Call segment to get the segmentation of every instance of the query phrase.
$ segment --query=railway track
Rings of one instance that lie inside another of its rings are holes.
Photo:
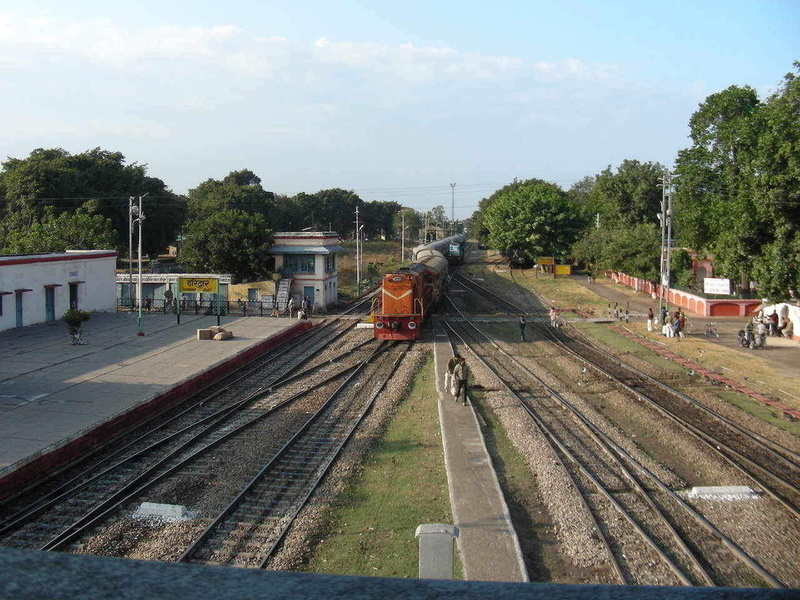
[[[707,408],[698,401],[585,341],[533,321],[532,325],[539,328],[542,335],[556,346],[639,401],[644,401],[660,414],[672,421],[706,446],[728,464],[753,481],[758,489],[772,498],[794,517],[800,519],[800,455]],[[458,278],[461,284],[501,305],[514,314],[524,314],[524,310],[480,285],[464,278]]]
[[[62,548],[111,515],[132,498],[157,484],[161,479],[216,447],[235,442],[237,432],[250,431],[250,435],[263,437],[267,421],[274,423],[280,412],[290,412],[289,407],[315,390],[346,376],[357,366],[367,346],[374,346],[370,339],[337,351],[335,368],[329,361],[316,358],[323,349],[335,344],[354,327],[355,322],[335,322],[302,340],[269,355],[271,359],[249,367],[244,374],[229,379],[228,385],[208,392],[188,408],[173,415],[147,433],[143,433],[82,468],[80,473],[69,477],[37,497],[15,503],[15,511],[3,522],[0,537],[4,545],[50,549]]]
[[[293,436],[259,471],[215,519],[202,530],[179,558],[180,562],[219,564],[262,568],[267,564],[297,515],[319,484],[350,437],[369,410],[404,356],[403,352],[384,352],[388,345],[383,343],[371,356],[360,364],[328,397]]]
[[[597,427],[592,434],[593,425],[561,396],[556,403],[561,409],[570,412],[574,420],[581,423],[585,436],[596,437],[606,446],[601,455],[626,463],[631,470],[630,476],[624,476],[629,485],[633,485],[634,478],[639,478],[660,495],[653,502],[668,509],[672,515],[667,520],[675,522],[685,540],[685,544],[701,556],[720,556],[719,545],[725,546],[724,553],[731,559],[739,561],[770,586],[781,587],[781,583],[727,538],[645,467],[635,461],[631,455],[608,438]],[[486,353],[487,367],[496,372],[512,394],[516,394],[519,401],[534,409],[540,419],[539,411],[546,411],[549,416],[554,408],[549,405],[548,395],[540,392],[534,393],[534,403],[525,399],[530,396],[532,387],[522,387],[519,377],[508,373],[515,361],[507,355],[499,361],[490,357],[503,354],[496,346]],[[656,387],[660,395],[671,395],[680,403],[693,407],[700,412],[705,412],[698,402],[660,382],[651,378],[610,356],[621,371],[603,374],[639,399],[644,392],[632,384],[641,379]],[[591,361],[600,359],[580,351],[586,344],[582,342],[578,343],[579,349],[569,348],[562,340],[571,338],[544,325],[544,318],[540,326],[535,318],[529,322],[541,329],[541,334],[558,347],[561,353],[569,351],[570,355],[581,360],[582,364],[595,369],[602,368]],[[781,447],[772,448],[773,443],[758,436],[720,416],[719,422],[763,449],[775,450],[778,454],[777,460],[793,472],[794,456],[792,452]],[[457,277],[457,282],[481,295],[485,304],[512,314],[530,314],[523,309],[472,281]],[[731,585],[730,580],[716,572],[713,564],[702,558],[700,563],[709,565],[705,574],[693,564],[692,569],[684,575],[706,584],[713,581]],[[562,460],[577,464],[578,458],[567,458],[563,448],[580,449],[580,444],[562,442],[557,428],[555,432],[545,434],[557,447],[554,451]],[[472,326],[465,317],[449,324],[460,332]],[[598,471],[596,486],[602,483],[604,470],[601,466]],[[582,468],[593,473],[590,457]],[[705,443],[716,444],[716,439],[709,436]],[[714,418],[713,411],[707,411],[707,418]],[[610,489],[615,490],[613,478],[609,483]],[[536,426],[550,426],[546,420]],[[684,516],[674,516],[677,509]],[[681,554],[675,554],[679,558],[686,553],[683,549]],[[709,537],[717,538],[715,542],[709,542]],[[579,486],[581,480],[578,476],[575,480]],[[536,362],[542,362],[542,357],[538,357]],[[746,473],[750,476],[752,469],[748,469]],[[748,582],[746,575],[741,581]],[[635,509],[634,514],[643,514]],[[651,395],[658,396],[655,392],[650,391]],[[563,443],[564,448],[559,447],[559,443]],[[551,394],[549,398],[557,398]]]

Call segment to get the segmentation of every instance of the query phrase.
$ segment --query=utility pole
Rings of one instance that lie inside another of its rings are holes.
[[[356,219],[355,220],[356,244],[356,261],[357,283],[357,295],[360,295],[360,261],[359,240],[360,236],[359,215],[359,209],[357,204],[355,210]]]
[[[454,205],[454,191],[457,184],[455,183],[450,183],[452,195],[451,196],[451,223],[452,229],[451,234],[455,234],[455,228]]]
[[[129,196],[129,244],[128,263],[129,285],[129,289],[130,311],[133,311],[133,300],[134,296],[133,291],[133,270],[132,263],[133,257],[132,253],[133,237],[133,222],[134,208],[138,208],[133,204],[134,200],[134,196]]]
[[[662,240],[661,242],[660,275],[659,312],[660,314],[663,305],[669,311],[669,304],[671,244],[672,188],[672,174],[666,171],[661,179],[662,183],[662,198],[661,211],[658,215],[661,225]]]
[[[142,309],[142,227],[145,216],[143,212],[143,199],[148,193],[139,196],[139,204],[136,212],[137,216],[138,228],[138,287],[137,295],[138,297],[138,303],[137,336],[144,336]]]
[[[600,227],[600,212],[596,213],[596,221],[595,226],[598,230]]]
[[[401,262],[405,261],[405,227],[404,223],[405,221],[404,217],[406,216],[404,214],[401,210]]]

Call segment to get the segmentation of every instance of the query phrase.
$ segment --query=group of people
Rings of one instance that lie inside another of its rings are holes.
[[[658,319],[655,315],[652,308],[648,308],[647,323],[647,330],[653,332],[657,327],[661,327],[661,333],[667,337],[674,337],[683,338],[686,325],[686,316],[682,309],[678,309],[670,314],[666,307],[662,307]]]
[[[782,319],[778,316],[777,311],[773,311],[770,315],[765,316],[761,310],[753,318],[751,323],[748,324],[746,330],[750,332],[754,331],[764,340],[767,336],[774,337],[793,337],[793,325],[791,320],[786,315]]]
[[[464,358],[456,352],[453,357],[448,363],[445,375],[445,389],[449,391],[457,402],[461,401],[463,405],[467,405],[467,383],[469,375],[469,368]]]
[[[297,311],[297,318],[303,320],[308,319],[313,310],[313,302],[308,296],[304,296]],[[284,314],[287,314],[290,318],[294,317],[295,308],[294,297],[290,296],[286,303]],[[279,315],[279,310],[277,304],[273,307],[272,316],[277,318]]]

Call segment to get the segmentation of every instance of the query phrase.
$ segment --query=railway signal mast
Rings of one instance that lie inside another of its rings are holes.
[[[671,224],[672,210],[673,174],[665,172],[662,178],[662,195],[661,212],[657,214],[661,225],[661,246],[660,269],[659,308],[659,315],[664,305],[669,311],[670,267],[670,260],[671,256],[670,252],[672,243],[672,228]]]

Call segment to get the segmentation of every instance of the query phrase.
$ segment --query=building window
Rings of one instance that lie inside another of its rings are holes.
[[[288,254],[284,256],[284,268],[290,272],[295,273],[313,273],[315,269],[314,267],[315,257],[314,255],[294,255]]]
[[[336,254],[332,254],[325,257],[325,266],[326,272],[330,273],[335,271],[336,265]]]

